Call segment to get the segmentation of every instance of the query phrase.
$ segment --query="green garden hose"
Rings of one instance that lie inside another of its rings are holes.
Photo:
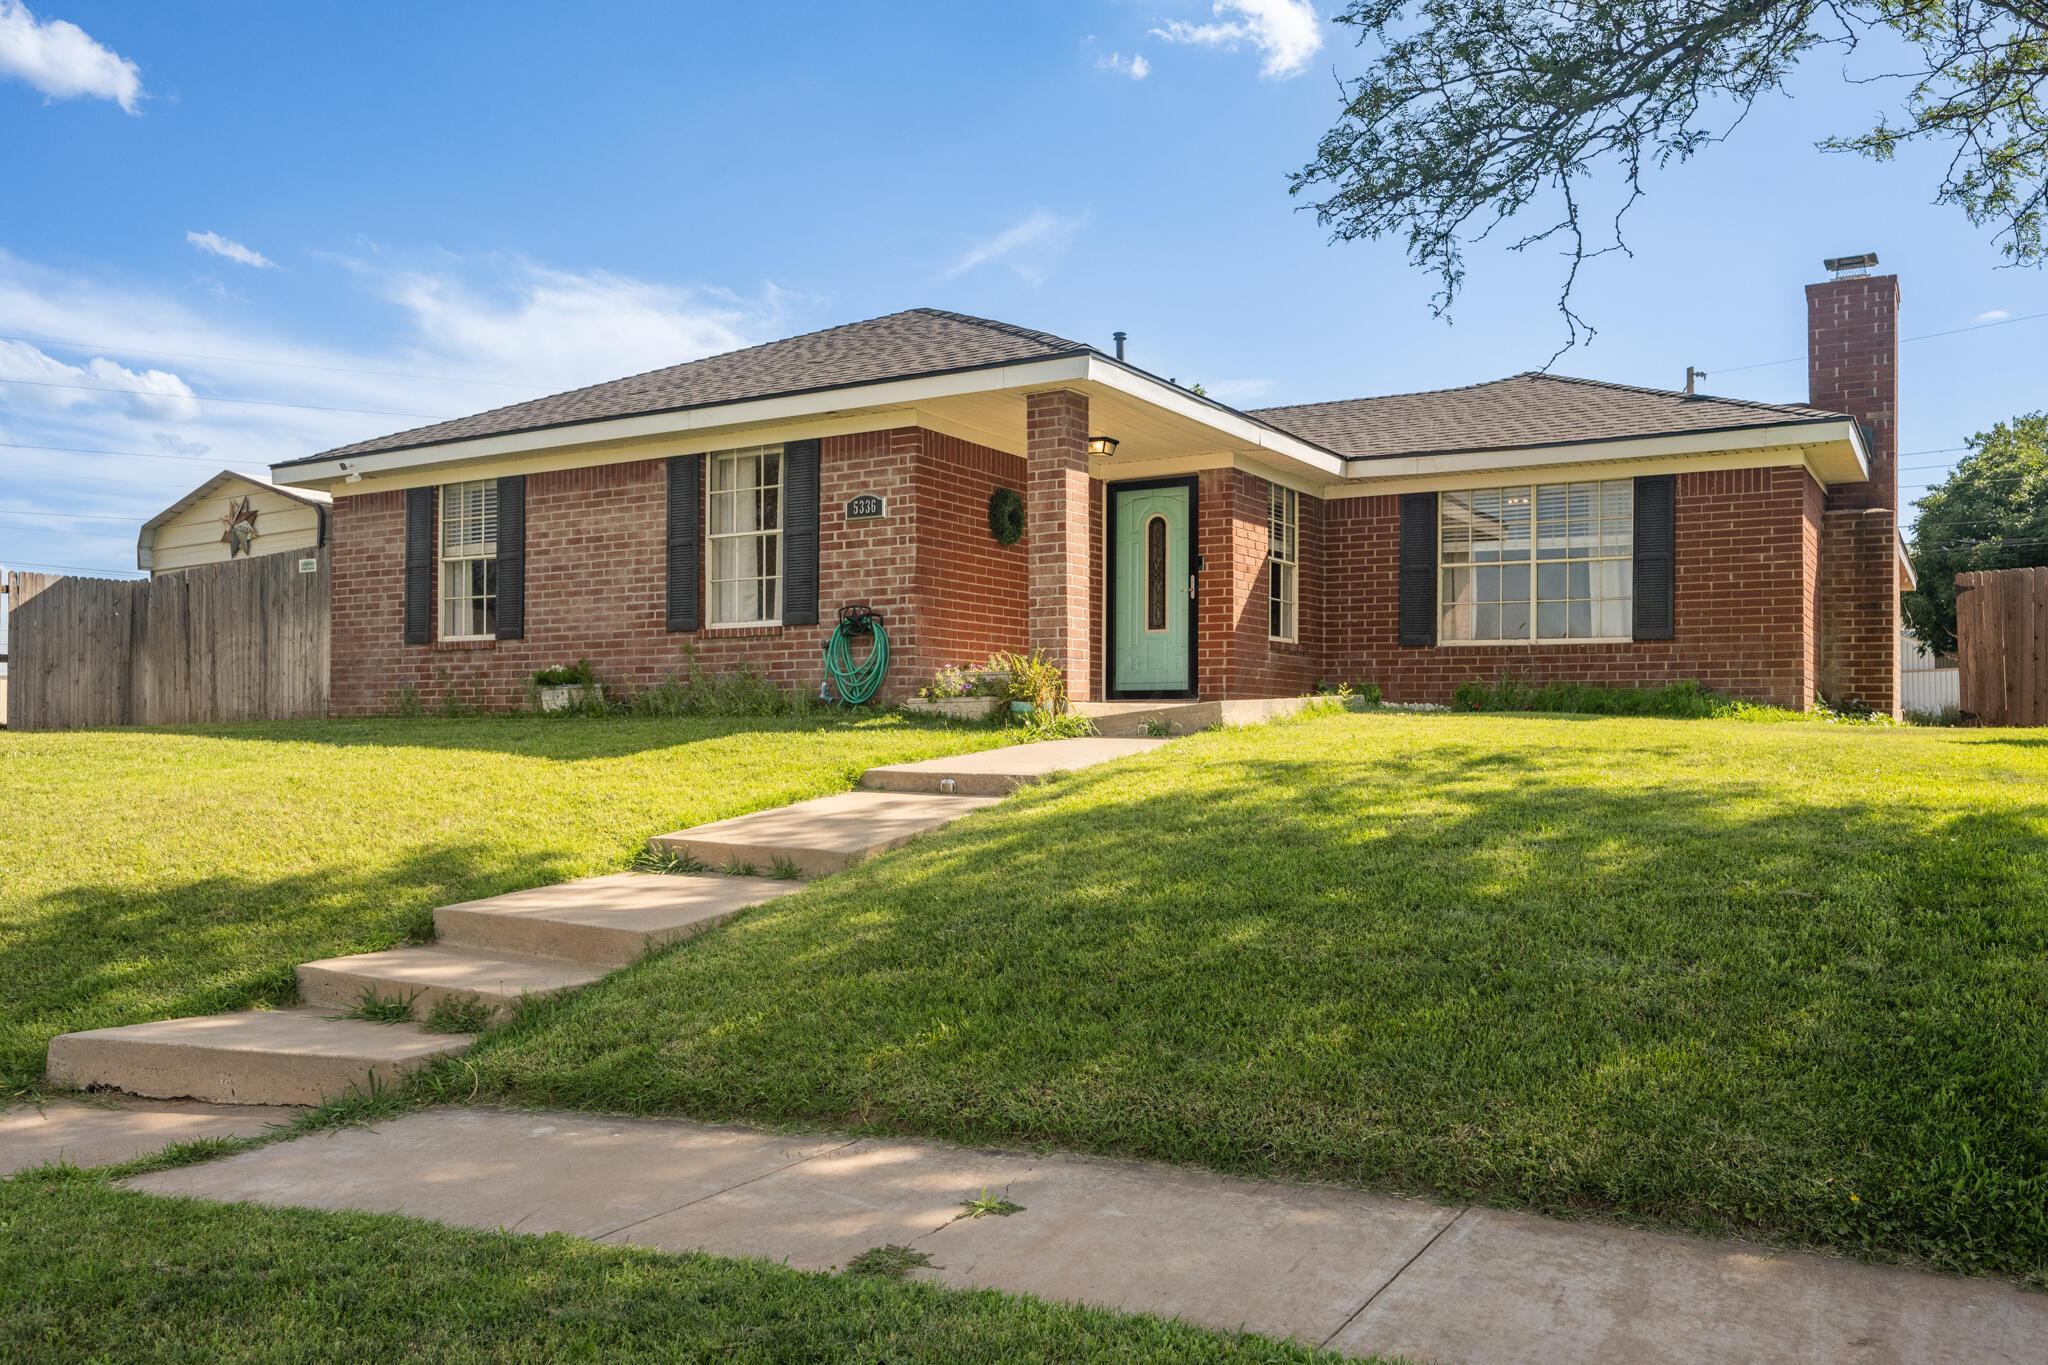
[[[870,700],[880,688],[886,674],[889,658],[888,638],[880,617],[862,607],[842,610],[838,625],[825,646],[825,668],[839,700],[847,705],[858,706]],[[866,658],[856,664],[850,642],[859,635],[871,635],[872,645]]]

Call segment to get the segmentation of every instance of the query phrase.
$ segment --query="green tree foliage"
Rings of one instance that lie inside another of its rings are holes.
[[[1437,312],[1448,309],[1462,281],[1465,247],[1501,231],[1515,249],[1553,241],[1568,261],[1560,298],[1570,345],[1590,330],[1570,306],[1572,288],[1584,260],[1626,247],[1620,227],[1649,170],[1684,161],[1730,135],[1759,97],[1784,88],[1803,59],[1868,44],[1882,53],[1849,79],[1870,80],[1895,106],[1870,129],[1829,138],[1822,146],[1887,160],[1910,141],[1936,142],[1953,154],[1935,195],[1993,233],[2013,263],[2042,264],[2044,212],[2048,212],[2048,0],[1437,0],[1351,0],[1336,21],[1352,26],[1375,55],[1365,75],[1340,82],[1344,112],[1291,183],[1337,240],[1401,238],[1413,263],[1438,275]],[[1508,230],[1525,208],[1536,216]]]
[[[2048,414],[2039,412],[2002,423],[1969,439],[1970,450],[1949,477],[1917,501],[1918,516],[1910,552],[1919,587],[1902,600],[1906,623],[1923,643],[1944,654],[1956,648],[1956,575],[1963,572],[2048,565]]]

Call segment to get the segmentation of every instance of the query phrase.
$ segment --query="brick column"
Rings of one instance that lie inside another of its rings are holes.
[[[1089,405],[1087,397],[1069,390],[1027,395],[1027,506],[1026,541],[1029,552],[1029,642],[1063,668],[1070,700],[1094,700],[1096,641],[1101,624],[1091,566],[1091,483],[1088,467]]]
[[[1869,481],[1829,488],[1822,514],[1818,657],[1821,692],[1832,701],[1855,701],[1895,716],[1900,712],[1897,435],[1897,319],[1900,296],[1896,275],[1839,279],[1807,286],[1810,402],[1813,406],[1854,416],[1861,425],[1872,468]]]

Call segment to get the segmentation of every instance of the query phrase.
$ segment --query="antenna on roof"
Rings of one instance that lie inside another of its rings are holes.
[[[1125,346],[1127,334],[1123,331],[1119,330],[1112,333],[1115,347],[1115,358],[1120,361],[1125,361]]]
[[[1706,372],[1688,364],[1686,375],[1684,392],[1688,396],[1696,396],[1696,381],[1709,377]]]

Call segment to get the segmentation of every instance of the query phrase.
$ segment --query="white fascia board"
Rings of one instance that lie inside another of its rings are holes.
[[[416,468],[546,452],[576,446],[650,439],[712,429],[783,422],[868,409],[909,408],[955,395],[1013,389],[1039,389],[1088,379],[1089,357],[1078,355],[1067,357],[724,404],[565,425],[328,459],[306,464],[272,467],[272,477],[279,484],[324,486],[357,472],[367,476]]]
[[[1324,475],[1342,476],[1345,463],[1342,457],[1182,389],[1105,358],[1089,355],[1087,380],[1216,430],[1224,437],[1223,444],[1235,449],[1260,449],[1306,466]]]
[[[1845,443],[1856,461],[1857,478],[1832,480],[1850,483],[1869,476],[1869,458],[1856,423],[1846,419],[1838,422],[1805,422],[1786,425],[1589,442],[1531,448],[1513,448],[1389,458],[1357,458],[1348,461],[1347,477],[1353,484],[1365,485],[1381,481],[1617,461],[1743,452],[1782,447],[1807,447]]]

